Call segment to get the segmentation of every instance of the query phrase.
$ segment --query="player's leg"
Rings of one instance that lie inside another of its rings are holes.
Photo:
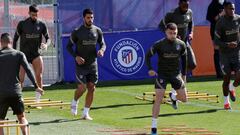
[[[230,97],[233,102],[235,102],[236,98],[236,93],[235,91],[237,86],[238,88],[240,81],[240,62],[238,57],[240,57],[240,56],[236,56],[237,59],[235,59],[235,63],[233,65],[232,63],[233,69],[235,72],[235,79],[233,83],[230,83],[229,88],[230,93]]]
[[[43,69],[44,71],[43,64],[43,60],[41,56],[37,56],[39,57],[34,58],[32,62],[32,66],[34,71],[36,80],[39,87],[42,88],[43,88],[43,79],[42,81],[43,75]]]
[[[86,85],[85,87],[86,81],[85,70],[79,67],[76,67],[76,73],[75,73],[77,84],[77,88],[74,93],[74,97],[71,104],[71,112],[73,115],[77,115],[77,111],[79,98],[83,95],[86,90]]]
[[[231,75],[229,72],[227,75],[226,73],[223,77],[223,82],[222,86],[224,98],[224,108],[227,109],[231,109],[230,105],[229,96],[229,87]]]
[[[5,120],[5,118],[7,114],[8,108],[9,108],[8,99],[2,98],[0,98],[0,121],[3,120]],[[0,135],[3,135],[4,133],[4,132],[3,128],[0,128]]]
[[[74,98],[71,103],[71,112],[73,115],[77,115],[78,112],[77,111],[78,107],[79,99],[85,92],[86,91],[85,84],[79,83],[78,82],[77,88],[74,93]]]
[[[12,108],[14,116],[15,115],[17,115],[18,120],[20,124],[28,124],[28,120],[27,122],[24,111],[24,104],[22,98],[19,96],[15,96],[17,97],[12,97],[9,99],[10,105],[11,109]],[[23,126],[22,128],[21,126],[22,134],[24,135],[28,135],[27,132],[28,134],[27,130],[28,132],[28,128],[27,126]]]
[[[92,120],[92,119],[89,114],[89,111],[91,106],[93,102],[95,89],[96,89],[96,85],[98,81],[98,73],[97,68],[93,68],[95,69],[91,69],[88,71],[88,75],[86,75],[87,86],[86,86],[88,91],[87,92],[86,98],[85,101],[85,106],[83,112],[83,116],[81,117],[87,120]]]
[[[184,80],[183,80],[181,75],[180,74],[178,75],[177,76],[173,78],[173,80],[172,84],[173,88],[175,88],[177,92],[177,97],[176,95],[177,100],[180,100],[182,102],[187,102],[187,92]]]
[[[89,112],[89,111],[93,102],[94,97],[95,85],[94,83],[90,82],[88,82],[86,88],[87,86],[87,92],[85,100],[85,105],[83,111],[82,119],[90,120],[94,120],[90,117]]]
[[[28,122],[25,116],[25,115],[24,111],[23,113],[17,115],[18,120],[20,124],[28,124]],[[22,132],[23,135],[28,135],[28,131],[29,129],[28,128],[30,127],[26,126],[22,126],[21,128]]]
[[[19,75],[19,79],[21,86],[22,89],[24,85],[25,75],[26,74],[24,69],[21,65],[20,68]]]
[[[166,81],[160,77],[159,76],[157,80],[156,78],[155,87],[155,95],[156,95],[154,103],[152,109],[152,123],[151,134],[153,135],[157,135],[157,122],[158,116],[160,112],[160,106],[164,97],[166,88]]]
[[[226,54],[226,56],[222,54],[220,54],[221,65],[221,69],[223,74],[223,80],[222,87],[224,99],[224,108],[227,109],[231,109],[229,98],[229,87],[231,75],[231,67],[229,62],[229,58]]]
[[[178,100],[183,102],[187,102],[187,94],[184,82],[181,76],[181,74],[174,76],[171,77],[170,82],[172,86],[176,91],[176,93],[169,93],[169,96],[172,102],[172,105],[174,109],[177,109],[178,108],[178,104],[177,102]]]
[[[216,74],[216,77],[222,79],[223,75],[222,76],[221,66],[219,58],[219,49],[214,49],[214,62]]]

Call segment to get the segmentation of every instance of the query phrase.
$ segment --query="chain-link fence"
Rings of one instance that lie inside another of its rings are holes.
[[[48,29],[52,43],[49,47],[47,51],[42,51],[43,58],[44,64],[44,69],[43,80],[44,84],[52,84],[56,82],[58,78],[57,49],[54,42],[54,13],[54,9],[53,4],[54,0],[0,0],[0,32],[6,32],[10,33],[13,38],[16,28],[16,27],[19,21],[23,20],[29,17],[28,12],[29,5],[33,4],[37,4],[39,8],[39,13],[38,18],[44,22],[45,22],[48,28]],[[25,81],[25,85],[27,85],[31,84],[29,80],[27,78]]]

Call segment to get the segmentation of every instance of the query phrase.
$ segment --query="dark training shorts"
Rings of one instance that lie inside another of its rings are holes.
[[[239,72],[240,70],[240,56],[238,55],[226,55],[220,54],[221,69],[224,75],[231,74],[232,71],[237,72]]]
[[[97,67],[92,67],[88,66],[90,67],[76,67],[76,72],[75,74],[77,83],[80,84],[85,84],[90,82],[96,84],[97,84],[98,80],[98,71]]]
[[[177,74],[179,75],[168,76],[164,75],[166,76],[162,75],[158,75],[158,78],[156,78],[155,85],[155,89],[162,89],[166,90],[167,84],[170,83],[173,89],[174,88],[176,90],[185,88],[185,85],[183,80],[182,79],[181,74]]]
[[[23,113],[24,111],[24,104],[21,97],[17,96],[15,97],[5,97],[7,98],[1,97],[0,100],[0,119],[4,120],[7,114],[9,108],[10,106],[13,111],[14,116],[15,115],[19,115]]]

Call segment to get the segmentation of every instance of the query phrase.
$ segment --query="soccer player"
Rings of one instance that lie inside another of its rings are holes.
[[[29,8],[29,13],[30,17],[25,20],[19,22],[14,36],[13,47],[15,50],[17,46],[17,42],[20,36],[20,51],[21,51],[25,54],[27,59],[29,63],[31,63],[33,68],[38,85],[41,88],[43,88],[43,83],[42,79],[43,71],[43,60],[41,56],[40,50],[43,49],[47,49],[47,48],[51,43],[46,25],[42,21],[38,20],[38,13],[39,9],[38,9],[37,5],[31,5]],[[25,70],[22,68],[20,68],[20,80],[22,88],[25,76]],[[42,42],[42,36],[44,36],[46,40],[46,44]]]
[[[222,84],[224,99],[224,108],[227,109],[231,109],[231,106],[229,100],[229,94],[230,92],[230,97],[233,102],[236,100],[236,96],[235,91],[236,87],[239,85],[240,79],[240,42],[239,44],[240,39],[239,34],[240,36],[240,29],[239,31],[240,25],[240,16],[236,14],[235,13],[235,5],[231,2],[226,2],[225,1],[224,6],[225,15],[218,20],[216,24],[215,33],[215,44],[219,46],[220,51],[220,55],[221,67],[223,74],[223,86]],[[235,79],[233,83],[230,82],[231,74],[232,71],[236,72],[235,73]]]
[[[210,28],[210,33],[212,41],[214,42],[215,29],[216,23],[219,18],[224,15],[223,6],[223,4],[224,0],[212,0],[212,1],[208,7],[206,19],[211,23]],[[223,77],[221,69],[220,61],[219,56],[219,47],[213,43],[214,51],[214,63],[215,67],[216,75],[217,78],[221,78]]]
[[[177,25],[173,23],[170,23],[166,25],[165,34],[166,32],[166,38],[164,38],[156,42],[150,49],[146,55],[146,63],[149,70],[148,74],[150,75],[148,76],[157,76],[157,78],[155,84],[155,91],[156,97],[152,110],[152,135],[157,135],[157,120],[160,110],[160,105],[164,97],[167,84],[168,83],[170,83],[174,89],[175,89],[177,94],[173,93],[170,93],[169,95],[172,102],[173,106],[177,107],[177,100],[184,102],[188,101],[187,100],[187,95],[185,86],[184,82],[182,78],[185,78],[186,74],[186,69],[187,71],[186,64],[187,57],[186,54],[186,46],[184,42],[177,38],[177,32],[178,34]],[[159,55],[158,56],[158,69],[157,73],[154,71],[151,65],[151,57],[155,54]],[[182,74],[181,75],[180,65],[180,61],[182,57],[183,68],[182,70]]]
[[[193,30],[194,26],[193,19],[193,13],[191,9],[189,9],[189,0],[179,0],[179,6],[176,8],[167,13],[164,18],[160,21],[159,26],[160,30],[165,31],[167,23],[174,23],[177,25],[178,29],[178,33],[177,38],[183,41],[187,46],[187,70],[189,71],[193,70],[196,66],[196,61],[194,53],[189,43],[193,38]],[[172,93],[176,93],[176,92],[173,88],[171,91]],[[186,77],[182,79],[186,82]]]
[[[106,46],[101,29],[93,24],[94,18],[94,14],[92,10],[90,9],[85,9],[83,12],[83,18],[84,24],[74,30],[71,35],[67,47],[68,52],[75,58],[76,64],[76,78],[78,85],[74,95],[74,99],[72,101],[71,107],[71,111],[73,115],[77,115],[78,102],[79,98],[83,95],[87,88],[87,93],[85,102],[85,106],[83,112],[83,114],[81,118],[87,120],[92,120],[92,119],[89,114],[89,110],[93,101],[95,88],[96,85],[98,80],[98,76],[97,59],[96,61],[97,56],[102,57],[104,56],[104,53],[106,49]],[[97,42],[100,46],[100,48],[97,52],[96,48]],[[73,46],[76,45],[76,49],[74,51]]]
[[[43,89],[39,88],[36,82],[33,74],[25,56],[22,52],[12,49],[12,45],[11,44],[12,40],[9,34],[5,33],[1,35],[1,40],[0,61],[0,112],[0,120],[4,120],[7,114],[8,108],[11,107],[13,111],[13,114],[16,114],[19,122],[21,124],[28,124],[28,122],[25,116],[24,110],[24,106],[22,98],[22,94],[21,87],[19,81],[19,74],[20,66],[22,66],[26,72],[28,76],[32,82],[37,92],[43,94]],[[23,135],[27,135],[27,127],[21,127]],[[3,135],[3,128],[0,128],[0,134]]]
[[[193,30],[194,26],[193,19],[193,14],[191,9],[189,9],[189,0],[179,0],[179,6],[166,14],[164,18],[161,21],[159,25],[160,30],[165,31],[167,23],[175,23],[178,27],[178,33],[177,37],[186,43],[188,40],[192,40],[193,38]]]

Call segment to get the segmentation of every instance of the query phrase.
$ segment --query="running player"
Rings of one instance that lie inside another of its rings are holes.
[[[43,88],[43,83],[42,79],[43,71],[43,60],[41,56],[40,49],[47,49],[47,48],[51,43],[46,25],[42,21],[38,20],[38,13],[39,9],[38,9],[37,5],[31,5],[29,8],[29,13],[30,17],[25,20],[19,22],[15,33],[13,44],[13,48],[16,49],[17,45],[17,42],[20,36],[20,51],[22,51],[26,56],[29,63],[31,63],[33,68],[38,85],[41,88]],[[20,80],[22,88],[25,76],[25,70],[22,68],[20,68]],[[46,43],[42,43],[42,36],[44,36],[46,40]]]
[[[179,100],[183,102],[187,102],[187,97],[185,85],[182,76],[182,74],[184,79],[186,75],[186,62],[187,58],[186,53],[186,46],[184,42],[179,39],[177,39],[177,25],[173,23],[170,23],[166,25],[166,27],[165,32],[167,37],[162,39],[163,40],[158,41],[151,47],[146,56],[146,63],[149,70],[148,74],[150,75],[148,76],[157,76],[157,78],[155,84],[155,89],[156,97],[152,110],[152,135],[157,135],[157,120],[160,110],[160,105],[164,97],[167,84],[168,83],[170,83],[174,89],[175,89],[177,94],[173,93],[170,93],[169,95],[171,99],[174,108],[178,107],[177,106],[177,100]],[[157,73],[154,71],[151,65],[151,57],[157,53],[158,57],[158,69]],[[182,68],[182,73],[181,75],[180,61],[182,57],[183,69]]]
[[[98,76],[97,59],[96,61],[97,56],[102,57],[104,56],[104,53],[106,49],[106,46],[101,29],[94,25],[93,26],[94,15],[92,10],[90,9],[85,9],[83,12],[83,18],[84,24],[78,28],[75,29],[72,33],[70,37],[70,39],[67,46],[67,49],[71,55],[75,58],[76,64],[76,78],[78,85],[74,95],[74,99],[72,100],[71,111],[73,115],[77,115],[78,102],[79,98],[83,95],[87,88],[87,93],[86,97],[85,106],[83,112],[82,119],[88,120],[92,120],[92,119],[89,115],[89,110],[93,101],[95,88],[96,84],[98,80]],[[100,46],[100,50],[96,51],[96,47],[97,42]],[[76,45],[76,49],[74,51],[73,49],[73,45]]]
[[[235,5],[231,2],[226,2],[225,1],[224,6],[225,15],[218,20],[216,24],[215,35],[215,44],[219,46],[220,51],[220,55],[221,67],[223,74],[223,86],[222,84],[224,99],[224,108],[227,109],[231,109],[231,106],[229,100],[229,94],[230,92],[230,97],[233,102],[236,100],[236,96],[235,91],[236,87],[239,85],[240,79],[240,42],[239,44],[240,38],[239,36],[240,32],[240,16],[236,14],[235,13]],[[235,79],[233,83],[230,83],[231,73],[233,70],[235,73]]]

